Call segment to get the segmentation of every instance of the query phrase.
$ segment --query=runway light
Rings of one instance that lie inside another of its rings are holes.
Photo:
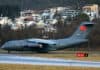
[[[79,52],[75,54],[77,55],[75,56],[80,57],[88,57],[88,53],[85,53]]]

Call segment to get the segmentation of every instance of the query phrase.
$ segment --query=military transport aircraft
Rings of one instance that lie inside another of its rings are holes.
[[[58,40],[53,39],[55,40],[51,39],[47,40],[45,39],[41,39],[33,38],[21,40],[17,40],[9,41],[5,43],[3,43],[5,44],[0,47],[3,49],[8,50],[8,54],[10,51],[30,51],[45,52],[52,51],[66,48],[81,44],[87,42],[88,42],[88,36],[91,31],[93,27],[94,23],[90,22],[82,22],[73,34],[73,35],[70,36],[70,37],[62,39],[56,39]]]

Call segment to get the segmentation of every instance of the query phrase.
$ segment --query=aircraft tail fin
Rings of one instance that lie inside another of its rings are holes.
[[[77,29],[72,36],[72,38],[84,39],[88,39],[87,38],[89,34],[92,30],[94,23],[90,22],[82,22],[78,28]]]

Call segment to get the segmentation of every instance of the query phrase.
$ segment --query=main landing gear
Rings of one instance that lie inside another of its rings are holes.
[[[9,51],[8,49],[8,54],[11,53],[10,49]]]

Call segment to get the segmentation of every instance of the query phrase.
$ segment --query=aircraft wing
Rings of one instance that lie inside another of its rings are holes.
[[[55,44],[57,43],[53,40],[49,40],[41,39],[28,39],[27,41],[29,42],[41,44],[52,44],[50,45]]]

